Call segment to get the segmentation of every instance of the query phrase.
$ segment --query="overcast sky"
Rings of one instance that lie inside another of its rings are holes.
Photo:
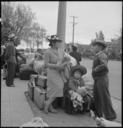
[[[121,26],[122,22],[122,2],[113,2],[115,1],[109,2],[96,2],[98,1],[92,2],[76,2],[72,1],[74,2],[67,2],[67,10],[66,29],[66,42],[70,42],[72,39],[72,22],[71,24],[72,18],[69,16],[77,16],[76,22],[78,22],[78,23],[75,27],[75,42],[78,42],[82,44],[90,44],[91,39],[94,38],[95,38],[95,32],[102,30],[105,36],[105,40],[109,42],[111,38],[116,37],[115,35],[120,33]],[[15,2],[17,3],[21,3],[27,6],[31,6],[30,7],[34,13],[35,12],[37,19],[37,20],[40,24],[41,25],[46,28],[47,32],[47,34],[56,34],[57,27],[58,7],[58,3],[57,1],[51,2],[29,2],[25,1],[27,2]]]

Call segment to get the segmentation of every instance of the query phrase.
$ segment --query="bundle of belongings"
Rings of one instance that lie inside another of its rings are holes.
[[[47,123],[43,121],[44,120],[40,117],[34,117],[32,120],[22,125],[21,128],[26,127],[41,127],[39,128],[45,127],[49,127]]]
[[[77,63],[75,59],[67,53],[65,52],[63,57],[61,61],[57,62],[60,63],[64,64],[64,69],[65,70],[61,71],[62,80],[63,78],[64,82],[68,82],[67,81],[70,77],[70,73],[71,67],[75,66],[76,64],[77,66]]]
[[[29,80],[30,79],[30,75],[33,74],[42,74],[46,75],[46,69],[44,65],[44,63],[43,56],[41,54],[37,54],[36,53],[35,58],[32,59],[29,63],[21,65],[20,72],[20,79],[23,80]]]
[[[122,127],[121,123],[116,122],[107,120],[103,118],[98,118],[97,116],[96,121],[96,123],[98,127]]]

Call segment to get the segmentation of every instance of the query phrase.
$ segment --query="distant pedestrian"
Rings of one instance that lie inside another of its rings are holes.
[[[112,120],[116,118],[116,114],[112,106],[112,105],[109,89],[109,85],[108,72],[109,72],[107,64],[108,64],[108,58],[106,54],[104,52],[105,47],[106,49],[106,45],[104,41],[99,40],[95,40],[92,44],[94,53],[96,54],[94,58],[92,70],[92,74],[94,81],[94,102],[96,110],[95,112],[96,116],[101,117],[103,117],[108,120]]]
[[[76,59],[78,65],[80,65],[81,59],[81,53],[77,52],[77,47],[76,46],[72,46],[72,52],[70,52],[70,55]]]
[[[9,41],[7,46],[6,49],[5,57],[7,64],[7,72],[6,85],[10,87],[14,87],[14,79],[15,73],[16,59],[15,57],[16,53],[14,43],[14,35],[11,34],[9,37]]]

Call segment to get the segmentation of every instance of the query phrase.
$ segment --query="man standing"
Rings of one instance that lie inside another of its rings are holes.
[[[108,72],[109,72],[107,64],[108,64],[108,60],[107,56],[104,52],[104,50],[106,47],[106,45],[104,41],[99,40],[95,40],[92,44],[94,53],[95,53],[95,57],[93,63],[92,71],[92,75],[94,80],[94,102],[96,110],[95,112],[96,116],[101,117],[103,117],[108,120],[112,120],[116,119],[116,114],[112,106],[112,104],[109,91],[109,85]]]
[[[5,58],[7,63],[7,72],[6,85],[10,87],[14,87],[14,77],[15,73],[16,59],[15,57],[16,53],[14,43],[14,36],[12,33],[9,37],[9,42],[6,48]]]
[[[1,60],[1,69],[2,69],[5,63],[4,59],[5,47],[3,46],[1,46],[1,56],[0,54]]]
[[[76,59],[78,65],[80,65],[81,59],[81,55],[78,51],[77,53],[77,47],[76,46],[72,46],[72,52],[69,54]]]

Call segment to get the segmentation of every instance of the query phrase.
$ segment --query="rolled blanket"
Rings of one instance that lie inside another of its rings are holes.
[[[71,67],[76,65],[77,63],[75,59],[67,53],[65,51],[63,59],[61,59],[63,60],[57,63],[60,63],[64,64],[64,69],[65,70],[61,71],[61,75],[64,82],[64,83],[67,82],[70,77],[70,75]]]

